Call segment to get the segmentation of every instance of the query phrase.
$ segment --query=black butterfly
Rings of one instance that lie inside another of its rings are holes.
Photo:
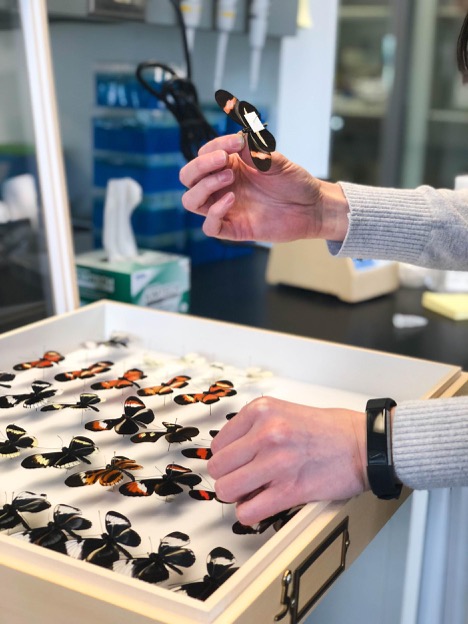
[[[96,341],[88,341],[84,343],[85,348],[91,349],[96,348],[100,346],[113,347],[128,347],[129,339],[127,335],[116,332],[111,335],[110,340]]]
[[[91,431],[100,431],[114,429],[115,432],[121,435],[128,435],[137,433],[141,427],[145,427],[154,420],[154,413],[151,409],[147,408],[143,402],[136,396],[130,396],[125,400],[124,407],[124,413],[121,417],[113,419],[97,420],[91,421],[85,424],[85,428]]]
[[[0,386],[8,388],[12,387],[11,386],[11,384],[5,383],[11,381],[15,378],[15,374],[13,374],[5,372],[0,372]]]
[[[182,442],[190,440],[199,434],[199,429],[195,427],[184,427],[181,425],[175,423],[163,422],[163,426],[166,427],[166,431],[147,431],[138,433],[130,438],[131,442],[137,443],[148,442],[155,442],[163,437],[170,443]]]
[[[218,90],[215,94],[216,101],[220,107],[229,117],[242,126],[242,132],[246,133],[249,148],[253,163],[257,169],[263,172],[269,171],[271,164],[271,152],[276,149],[276,142],[274,136],[265,128],[266,124],[262,124],[258,110],[251,104],[245,101],[240,101],[230,93],[224,90]]]
[[[20,453],[20,449],[32,448],[32,447],[37,446],[37,440],[35,437],[28,435],[24,429],[14,424],[10,424],[6,428],[7,441],[0,441],[0,459],[5,458],[17,457]]]
[[[93,393],[81,393],[78,401],[74,403],[55,403],[46,405],[40,409],[43,411],[54,411],[63,409],[67,408],[76,409],[90,409],[97,412],[99,410],[95,405],[101,402],[101,398],[97,395]]]
[[[133,558],[126,561],[117,561],[112,568],[116,571],[131,575],[133,577],[151,583],[158,583],[168,579],[170,570],[182,575],[181,567],[188,568],[194,564],[196,559],[194,552],[186,547],[190,540],[188,535],[180,532],[172,532],[160,540],[160,544],[157,552],[152,552],[146,557]]]
[[[0,510],[0,531],[14,528],[20,525],[27,529],[31,528],[21,515],[23,513],[37,513],[47,509],[52,505],[47,501],[45,493],[39,495],[26,491],[19,494],[13,499],[11,504],[5,504]]]
[[[154,493],[162,497],[166,496],[179,494],[183,492],[182,485],[192,488],[201,482],[201,477],[193,472],[189,469],[176,464],[170,464],[166,466],[165,474],[160,477],[137,480],[125,483],[118,489],[123,495],[136,497],[149,496]]]
[[[64,447],[59,451],[48,452],[40,454],[36,454],[26,457],[21,463],[22,467],[30,469],[51,467],[60,468],[70,468],[83,462],[89,464],[92,462],[86,457],[92,453],[97,449],[94,443],[91,439],[81,436],[73,437],[68,447]]]
[[[203,580],[196,582],[184,583],[175,590],[185,592],[189,596],[201,600],[205,600],[215,592],[238,568],[234,567],[235,561],[234,555],[228,550],[222,547],[216,547],[208,554],[207,561],[207,570],[208,574],[204,576]]]
[[[81,517],[82,512],[78,508],[67,505],[59,504],[54,508],[53,520],[46,525],[29,529],[19,534],[15,534],[15,537],[27,540],[32,543],[65,554],[67,553],[66,547],[66,543],[71,537],[77,539],[83,539],[75,532],[90,529],[92,525],[91,521]]]
[[[67,552],[70,556],[93,563],[102,567],[111,568],[113,563],[119,560],[121,553],[130,560],[132,556],[124,546],[137,547],[141,542],[141,537],[131,527],[131,522],[123,515],[115,511],[109,511],[105,518],[106,532],[99,537],[93,538],[85,538],[81,540],[72,540],[66,543]]]
[[[57,393],[57,389],[51,389],[51,383],[41,380],[36,380],[31,383],[32,392],[28,393],[13,395],[6,395],[0,396],[0,408],[10,408],[16,406],[22,402],[24,407],[36,407],[45,402],[45,400],[52,397]]]
[[[304,506],[299,505],[277,513],[260,521],[256,526],[243,525],[238,521],[232,525],[232,532],[239,535],[260,534],[264,532],[272,526],[275,531],[277,531],[290,521],[299,510]]]

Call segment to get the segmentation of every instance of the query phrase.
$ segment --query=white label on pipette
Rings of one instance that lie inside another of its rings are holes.
[[[247,114],[246,112],[244,116],[248,123],[251,129],[255,132],[259,132],[264,129],[264,126],[261,121],[257,114],[253,111],[248,113]]]

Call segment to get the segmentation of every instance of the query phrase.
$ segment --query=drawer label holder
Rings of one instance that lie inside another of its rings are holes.
[[[350,517],[346,517],[297,568],[293,574],[289,569],[285,571],[282,580],[281,604],[283,608],[275,617],[275,621],[280,621],[290,612],[290,624],[297,624],[330,587],[345,569],[347,551],[350,544],[348,525]],[[288,595],[288,590],[292,584],[292,596]]]

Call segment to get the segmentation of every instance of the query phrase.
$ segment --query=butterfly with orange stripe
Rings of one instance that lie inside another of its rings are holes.
[[[90,387],[94,390],[117,389],[121,389],[134,386],[140,388],[139,384],[136,382],[147,377],[140,369],[130,369],[121,376],[116,379],[93,383]]]
[[[109,371],[111,366],[113,365],[113,362],[107,361],[100,361],[85,368],[78,370],[61,373],[55,376],[55,380],[62,382],[69,381],[77,379],[85,379],[90,378],[102,373]]]
[[[220,400],[221,398],[236,395],[237,393],[233,386],[232,382],[225,380],[220,380],[212,384],[207,391],[193,394],[180,394],[174,397],[174,402],[180,405],[187,405],[197,403],[199,402],[210,405]]]
[[[136,393],[140,396],[144,396],[163,395],[172,393],[174,388],[182,388],[188,385],[188,380],[190,380],[190,377],[184,375],[180,375],[173,378],[166,382],[164,382],[159,385],[143,388]]]
[[[64,356],[56,351],[47,351],[40,359],[33,361],[26,362],[20,363],[12,367],[15,370],[21,371],[24,370],[29,370],[33,368],[46,368],[51,367],[61,361],[64,360]]]
[[[72,487],[77,487],[91,485],[98,483],[103,486],[108,487],[113,486],[122,481],[125,476],[129,477],[130,479],[134,480],[134,476],[130,473],[133,471],[143,469],[143,466],[137,464],[135,460],[122,456],[115,456],[105,468],[89,470],[72,474],[65,481],[65,485]]]

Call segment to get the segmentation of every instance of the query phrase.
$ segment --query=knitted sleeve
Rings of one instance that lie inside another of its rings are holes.
[[[403,483],[415,489],[428,489],[440,487],[468,486],[468,397],[457,397],[449,399],[436,399],[421,401],[410,401],[399,404],[395,411],[393,426],[393,457],[396,474]]]
[[[332,254],[345,257],[394,260],[431,268],[468,270],[468,191],[437,190],[425,185],[413,190],[402,190],[372,187],[347,183],[340,183],[350,206],[348,234],[342,243],[328,242]],[[468,485],[468,397],[405,402],[397,406],[393,426],[393,456],[396,473],[403,483],[415,489]]]
[[[395,260],[426,267],[442,269],[468,270],[468,189],[453,191],[444,189],[438,190],[428,186],[423,186],[412,190],[372,187],[340,182],[350,207],[348,233],[343,243],[329,242],[329,248],[332,254],[345,257]]]

